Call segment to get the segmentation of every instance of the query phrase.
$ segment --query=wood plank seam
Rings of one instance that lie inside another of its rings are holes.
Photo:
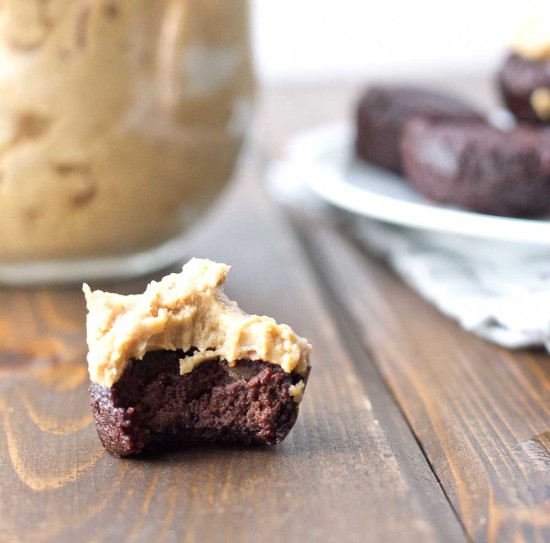
[[[305,252],[312,269],[314,276],[320,285],[319,291],[327,298],[327,303],[337,314],[335,322],[344,344],[349,351],[350,356],[354,361],[367,359],[383,384],[387,393],[393,400],[440,488],[467,541],[473,542],[458,512],[453,504],[424,447],[407,416],[401,404],[376,363],[376,357],[368,343],[363,340],[359,328],[350,313],[341,302],[331,282],[326,279],[323,273],[323,265],[321,252],[314,249],[317,242],[313,237],[308,235],[307,229],[300,220],[295,218],[290,214],[290,223],[302,248]],[[364,376],[365,371],[361,364],[356,363],[358,374]],[[355,356],[362,353],[361,357]]]
[[[325,225],[308,231],[309,237],[318,240],[312,249],[322,254],[324,278],[331,283],[338,298],[356,323],[361,333],[376,354],[376,361],[418,434],[465,526],[476,541],[550,541],[548,506],[548,472],[537,455],[549,456],[545,436],[548,432],[549,374],[547,356],[543,353],[512,352],[492,345],[463,330],[402,282],[361,244],[357,245],[342,229],[329,228]],[[542,444],[533,457],[529,448],[521,445],[534,442]],[[538,379],[528,367],[535,362],[541,370]],[[517,406],[519,400],[527,402],[525,406]]]

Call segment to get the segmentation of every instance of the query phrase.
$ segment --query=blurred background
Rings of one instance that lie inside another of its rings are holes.
[[[529,13],[544,6],[545,2],[537,0],[422,0],[415,2],[396,0],[370,1],[364,0],[252,0],[256,61],[259,78],[263,83],[276,84],[288,82],[346,80],[363,79],[367,77],[392,79],[466,73],[470,76],[494,71],[506,45],[514,35],[519,25]]]

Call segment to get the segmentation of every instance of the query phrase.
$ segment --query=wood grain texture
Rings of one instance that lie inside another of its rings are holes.
[[[349,241],[347,233],[338,232],[328,224],[293,214],[293,220],[309,261],[313,263],[332,313],[341,330],[358,339],[370,356],[412,428],[443,488],[465,528],[468,537],[475,541],[550,541],[550,364],[547,353],[532,351],[513,352],[493,346],[465,332],[411,292],[382,264],[368,255],[358,244]],[[349,116],[350,105],[361,85],[349,84],[307,89],[307,93],[296,89],[275,93],[269,104],[266,128],[270,154],[279,154],[289,133]],[[435,82],[434,86],[463,96],[488,108],[495,107],[495,97],[488,77],[484,80],[452,80]],[[281,117],[289,119],[282,130]]]
[[[289,324],[312,341],[315,349],[314,366],[297,425],[283,445],[271,449],[222,447],[195,448],[159,456],[124,461],[103,452],[96,437],[88,406],[84,334],[84,301],[80,289],[0,290],[0,542],[80,541],[113,542],[130,541],[207,541],[438,542],[466,541],[463,530],[408,425],[360,341],[339,328],[302,252],[287,224],[263,194],[255,167],[246,168],[239,183],[211,221],[206,222],[190,241],[189,254],[228,262],[233,265],[227,292],[249,311],[268,314]],[[140,292],[146,283],[144,279],[108,287],[120,292]]]
[[[300,228],[304,245],[315,262],[322,281],[335,299],[334,313],[341,315],[341,324],[349,326],[370,352],[423,448],[435,472],[473,541],[550,541],[550,365],[547,353],[532,351],[512,352],[492,345],[465,332],[408,289],[384,266],[365,253],[359,245],[329,228]]]
[[[238,182],[214,215],[190,237],[188,256],[210,257],[233,265],[227,292],[248,311],[275,316],[309,338],[315,347],[313,371],[297,425],[283,445],[272,449],[209,447],[126,461],[105,454],[98,443],[88,405],[84,334],[84,301],[79,289],[0,290],[0,542],[241,541],[403,542],[458,541],[550,541],[550,367],[545,353],[504,351],[465,333],[402,285],[390,272],[347,237],[326,224],[283,216],[263,194],[255,149],[247,161]],[[261,97],[260,129],[263,154],[277,155],[290,133],[348,115],[359,86],[353,85],[269,91]],[[442,84],[488,101],[487,85],[448,83]],[[103,287],[125,293],[140,292],[150,278],[141,279]]]

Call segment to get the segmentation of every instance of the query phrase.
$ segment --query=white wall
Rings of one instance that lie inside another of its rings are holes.
[[[491,70],[496,66],[506,44],[514,34],[522,20],[538,6],[545,4],[544,0],[252,0],[257,67],[261,80],[271,83],[298,80],[324,80],[348,78],[387,77],[416,74],[429,76],[434,74],[471,71],[480,72]]]

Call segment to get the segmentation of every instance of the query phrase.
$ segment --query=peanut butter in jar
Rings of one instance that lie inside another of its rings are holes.
[[[253,86],[246,0],[20,0],[1,0],[0,5],[0,278],[10,280],[10,271],[32,266],[34,280],[40,280],[40,263],[60,264],[60,279],[70,262],[87,262],[70,279],[86,279],[100,274],[101,262],[108,258],[114,276],[117,258],[128,272],[127,257],[149,253],[178,238],[214,200],[231,176],[240,149],[251,104]]]

